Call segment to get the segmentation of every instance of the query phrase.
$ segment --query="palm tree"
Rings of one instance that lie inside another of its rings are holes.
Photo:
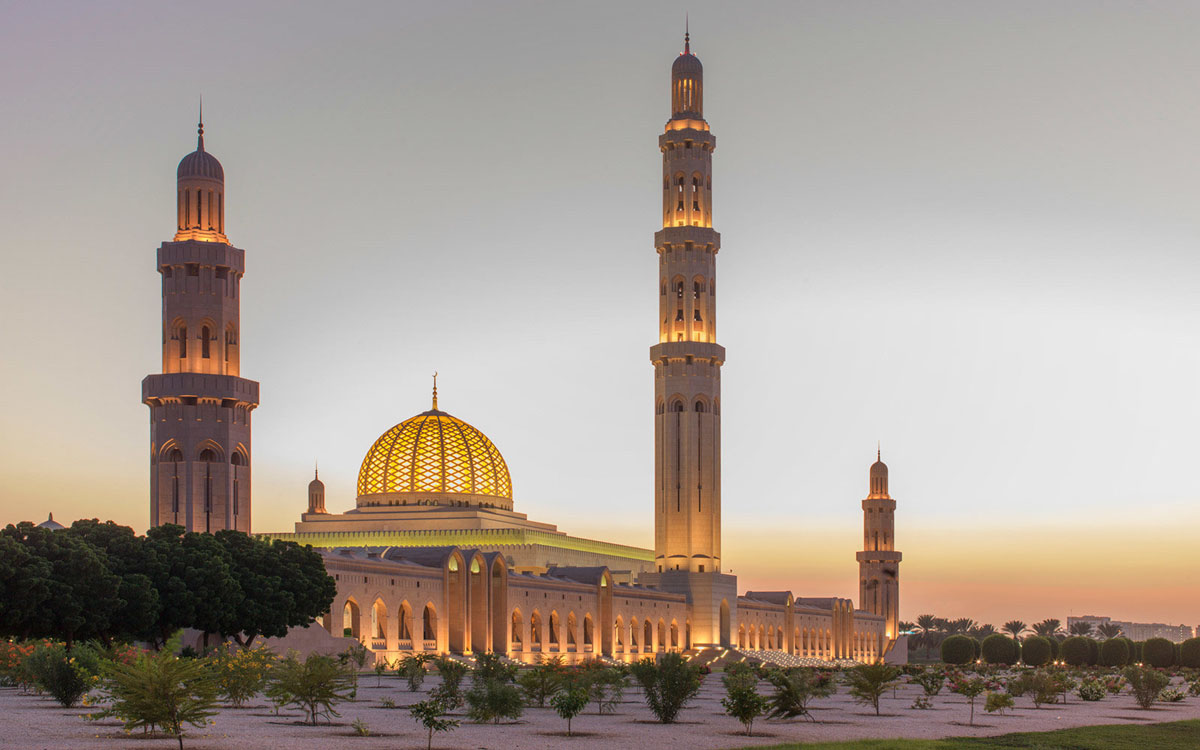
[[[1075,636],[1082,636],[1089,637],[1092,635],[1093,627],[1092,623],[1084,621],[1076,621],[1070,625],[1069,630],[1070,635]]]
[[[982,625],[976,625],[969,630],[969,635],[978,640],[981,640],[997,632],[995,627],[990,624],[984,624]]]
[[[934,632],[938,629],[938,618],[931,614],[922,614],[917,619],[916,625],[920,630],[919,638],[921,642],[925,647],[926,657],[929,658],[931,649]]]
[[[958,634],[964,634],[969,632],[977,624],[972,619],[963,617],[953,620],[950,624],[952,632]]]
[[[1115,638],[1121,635],[1122,631],[1121,626],[1110,622],[1098,624],[1097,633],[1107,639]]]
[[[1003,627],[1003,631],[1012,635],[1014,639],[1019,641],[1022,633],[1026,631],[1027,627],[1023,621],[1017,620],[1013,620],[1005,623]]]
[[[1053,618],[1048,618],[1033,625],[1032,628],[1037,635],[1049,638],[1056,638],[1063,633],[1060,620]]]
[[[907,633],[911,633],[917,629],[916,623],[905,621],[900,621],[898,624],[898,630],[900,634]]]

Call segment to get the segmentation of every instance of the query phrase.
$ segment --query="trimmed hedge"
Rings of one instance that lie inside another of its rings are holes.
[[[1088,647],[1088,655],[1087,666],[1095,666],[1099,664],[1099,655],[1100,645],[1098,640],[1088,637],[1087,639]]]
[[[1051,647],[1051,661],[1057,660],[1061,658],[1061,642],[1055,636],[1050,636],[1045,638]]]
[[[957,665],[966,664],[974,660],[975,644],[974,639],[961,635],[953,635],[946,638],[941,645],[941,658],[944,663]]]
[[[1143,644],[1143,661],[1153,667],[1162,668],[1173,666],[1175,660],[1175,644],[1164,638],[1150,638]]]
[[[1089,649],[1088,643],[1092,640],[1081,636],[1073,636],[1062,642],[1062,658],[1068,665],[1075,666],[1084,666],[1088,663]]]
[[[1127,640],[1122,638],[1113,638],[1103,642],[1100,646],[1100,658],[1099,662],[1102,666],[1111,667],[1119,667],[1130,663],[1130,648]]]
[[[1019,647],[1013,639],[997,633],[987,636],[981,644],[981,652],[983,660],[990,664],[996,664],[1011,665],[1017,663]]]
[[[1025,664],[1035,667],[1040,667],[1051,661],[1053,650],[1049,639],[1041,636],[1033,636],[1026,639],[1022,645],[1022,658]]]
[[[1200,637],[1185,640],[1180,647],[1180,652],[1179,665],[1192,668],[1200,668]]]
[[[1144,663],[1143,650],[1144,642],[1138,641],[1130,641],[1131,663]]]

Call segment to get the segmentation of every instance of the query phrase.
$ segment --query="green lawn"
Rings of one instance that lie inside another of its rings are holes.
[[[1195,750],[1200,747],[1200,720],[1183,721],[1143,725],[1103,725],[1059,730],[1048,732],[1017,733],[985,738],[950,738],[942,740],[868,740],[822,743],[791,743],[758,748],[754,750],[1010,750],[1015,748],[1029,750]]]

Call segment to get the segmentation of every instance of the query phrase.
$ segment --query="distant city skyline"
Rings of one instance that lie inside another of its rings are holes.
[[[579,535],[649,546],[653,498],[650,345],[658,190],[656,136],[666,118],[664,73],[683,38],[680,7],[463,4],[367,5],[348,15],[319,4],[214,4],[205,41],[172,32],[196,24],[188,8],[137,3],[74,8],[8,3],[0,6],[5,118],[0,124],[7,267],[0,311],[12,324],[0,384],[7,397],[0,447],[0,522],[107,517],[141,531],[148,525],[146,417],[136,385],[161,359],[155,246],[173,235],[175,163],[193,147],[197,97],[204,92],[207,146],[225,164],[229,240],[247,253],[242,372],[262,383],[262,405],[255,413],[254,531],[289,531],[305,506],[305,489],[318,459],[331,511],[352,507],[359,461],[378,434],[427,407],[430,375],[439,370],[442,408],[487,432],[510,463],[515,509]],[[721,138],[716,163],[722,294],[724,563],[749,590],[802,585],[806,594],[856,592],[861,507],[878,440],[890,471],[904,575],[903,620],[927,612],[994,623],[1100,612],[1132,621],[1200,623],[1195,593],[1197,493],[1188,473],[1196,448],[1197,304],[1200,174],[1194,4],[853,3],[689,6],[694,48],[707,64],[706,114]]]

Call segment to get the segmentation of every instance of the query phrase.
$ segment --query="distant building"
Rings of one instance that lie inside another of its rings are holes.
[[[1152,638],[1164,638],[1173,642],[1178,643],[1193,637],[1194,631],[1189,625],[1171,625],[1160,623],[1139,623],[1114,620],[1110,617],[1102,616],[1086,615],[1077,617],[1068,617],[1067,622],[1068,631],[1076,623],[1090,623],[1093,627],[1093,636],[1096,636],[1095,630],[1102,624],[1112,624],[1120,627],[1122,636],[1134,641],[1142,641]]]

